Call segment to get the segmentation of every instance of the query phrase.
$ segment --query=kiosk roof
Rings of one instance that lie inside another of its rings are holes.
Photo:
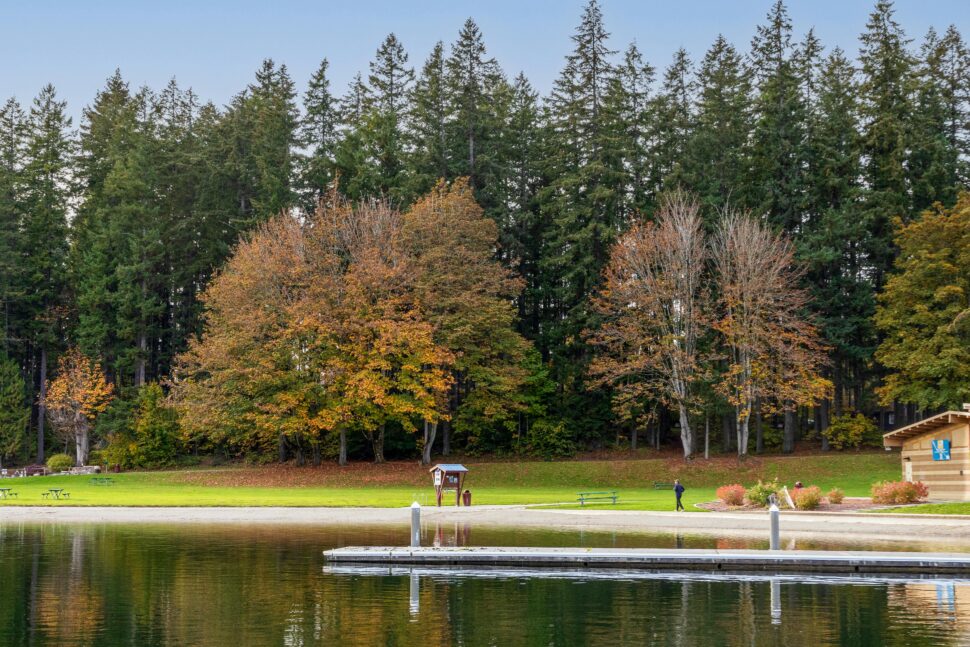
[[[468,472],[468,469],[462,465],[458,464],[438,464],[428,470],[431,472],[438,470],[446,472]]]

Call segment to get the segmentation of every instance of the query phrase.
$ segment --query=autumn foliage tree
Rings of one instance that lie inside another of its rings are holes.
[[[76,348],[71,348],[59,358],[57,376],[48,384],[46,392],[46,409],[54,427],[66,442],[75,441],[77,466],[86,465],[90,447],[90,434],[97,416],[107,408],[113,396],[113,388],[105,379],[100,363],[89,359]]]
[[[799,404],[811,404],[827,394],[831,385],[817,374],[825,356],[813,325],[806,320],[807,294],[799,285],[800,268],[795,264],[793,246],[787,238],[772,231],[765,223],[749,214],[729,211],[723,214],[712,242],[712,252],[718,295],[716,329],[720,334],[728,364],[719,383],[720,391],[734,409],[737,428],[738,455],[742,458],[747,454],[750,419],[757,402],[768,408],[788,410]]]
[[[952,210],[938,206],[925,212],[920,219],[898,230],[896,241],[900,251],[895,268],[880,296],[875,322],[885,337],[877,352],[877,358],[890,372],[878,393],[886,404],[895,400],[915,404],[924,409],[956,407],[970,399],[970,194],[962,193]]]
[[[590,338],[599,352],[591,370],[601,383],[615,386],[615,405],[622,415],[634,407],[644,410],[646,401],[658,401],[679,413],[681,440],[685,458],[690,458],[694,450],[694,435],[689,415],[695,399],[694,387],[704,370],[700,355],[700,341],[708,327],[708,294],[704,286],[707,255],[703,226],[697,200],[678,191],[663,200],[654,222],[638,221],[615,244],[605,273],[605,286],[595,305],[605,322]]]

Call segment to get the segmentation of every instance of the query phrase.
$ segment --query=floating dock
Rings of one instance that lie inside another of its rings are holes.
[[[970,575],[970,554],[857,551],[779,551],[755,550],[677,549],[544,548],[516,547],[346,547],[325,551],[323,556],[330,564],[363,564],[387,566],[477,566],[515,568],[602,569],[692,571],[751,573],[835,573],[845,574],[866,573],[902,573],[922,575]]]

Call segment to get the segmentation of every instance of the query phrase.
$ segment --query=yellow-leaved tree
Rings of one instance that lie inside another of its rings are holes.
[[[59,358],[57,375],[47,386],[45,403],[48,415],[56,431],[65,442],[75,441],[77,466],[83,466],[87,462],[90,445],[90,433],[96,419],[108,406],[113,396],[113,388],[105,379],[100,363],[91,360],[77,349],[72,348]]]

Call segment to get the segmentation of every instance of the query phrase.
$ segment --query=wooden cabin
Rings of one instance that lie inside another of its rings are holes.
[[[901,447],[902,474],[905,481],[920,481],[928,486],[930,500],[970,500],[970,412],[948,411],[884,434],[883,441],[886,448]]]

